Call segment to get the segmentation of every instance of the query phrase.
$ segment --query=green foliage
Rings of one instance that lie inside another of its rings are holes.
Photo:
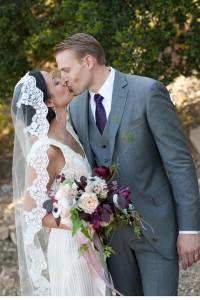
[[[29,69],[36,67],[50,67],[54,64],[53,47],[64,38],[76,32],[86,32],[95,36],[102,44],[105,50],[108,63],[124,72],[140,74],[162,80],[167,83],[180,73],[188,75],[195,71],[199,74],[199,44],[200,40],[199,31],[199,15],[200,7],[197,0],[158,0],[154,1],[146,0],[142,1],[136,0],[118,0],[102,1],[82,0],[78,1],[70,0],[29,0],[7,1],[0,2],[0,52],[1,56],[0,67],[0,98],[4,99],[11,96],[13,88],[17,80]]]
[[[200,58],[199,54],[200,34],[200,5],[198,0],[157,0],[153,1],[147,0],[64,0],[0,0],[0,101],[9,108],[9,103],[4,99],[10,99],[16,82],[29,70],[33,68],[44,68],[50,71],[56,66],[53,52],[54,46],[68,36],[78,32],[84,32],[94,35],[101,43],[105,50],[108,64],[124,72],[147,76],[161,80],[166,84],[170,82],[178,75],[182,74],[187,76],[193,73],[200,75]],[[8,141],[12,133],[9,114],[5,116],[1,106],[0,119],[0,135]],[[5,152],[4,142],[0,141],[0,151]],[[132,137],[128,135],[125,138],[128,143],[132,142]]]
[[[87,251],[88,251],[89,246],[87,245],[89,244],[82,244],[78,250],[79,254],[79,258],[80,257]]]
[[[112,254],[115,255],[115,251],[113,250],[111,246],[106,245],[106,246],[103,247],[103,257],[104,261],[106,261],[108,257],[109,258]]]
[[[9,105],[5,103],[3,104],[0,103],[0,146],[0,160],[3,156],[5,160],[7,158],[8,158],[12,150],[13,144],[13,129],[12,125],[11,120]]]
[[[86,226],[85,227],[83,223],[81,227],[81,232],[90,240],[92,240],[92,238],[88,229]]]
[[[81,229],[82,224],[82,220],[79,219],[81,218],[79,218],[77,210],[74,208],[70,210],[71,214],[72,228],[72,236],[74,236],[78,230],[80,227]]]
[[[92,240],[92,238],[90,234],[89,230],[87,226],[84,222],[84,221],[79,218],[78,212],[76,208],[75,207],[71,209],[70,214],[71,212],[72,229],[72,236],[74,236],[77,232],[79,228],[81,231],[85,236],[86,237],[90,240]]]

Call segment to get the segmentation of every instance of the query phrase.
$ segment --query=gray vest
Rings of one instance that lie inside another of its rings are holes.
[[[104,130],[103,135],[101,135],[96,125],[94,117],[92,113],[90,105],[89,106],[89,135],[90,145],[94,155],[96,163],[99,166],[109,166],[111,163],[111,158],[109,144],[108,132],[109,122],[107,122]]]

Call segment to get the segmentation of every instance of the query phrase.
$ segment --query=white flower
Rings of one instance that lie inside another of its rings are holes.
[[[118,206],[119,208],[118,200],[118,196],[119,195],[115,194],[113,196],[113,202],[117,208]]]
[[[60,216],[61,210],[58,204],[59,203],[54,202],[53,205],[52,216],[53,214],[54,218],[58,218]]]
[[[76,184],[73,184],[71,188],[70,195],[71,198],[75,198],[77,196],[78,192]]]
[[[66,183],[67,184],[61,184],[55,196],[55,197],[58,201],[70,199],[74,198],[75,194],[74,190],[72,189],[70,184]]]
[[[130,209],[128,210],[133,210],[134,206],[131,204],[129,204],[128,208]]]
[[[85,188],[85,192],[90,193],[94,192],[93,191],[93,186],[89,184],[87,184],[87,186]]]
[[[72,201],[68,200],[63,201],[62,199],[60,202],[59,200],[59,205],[61,218],[65,218],[69,217],[71,206],[72,208]]]
[[[85,189],[85,191],[89,193],[91,192],[95,193],[99,195],[99,194],[103,193],[104,196],[107,189],[107,185],[105,180],[100,178],[96,176],[94,177],[89,177],[88,183]]]
[[[86,192],[82,194],[79,201],[79,207],[83,209],[83,211],[90,214],[94,212],[98,205],[99,204],[98,199],[95,193],[86,193]]]

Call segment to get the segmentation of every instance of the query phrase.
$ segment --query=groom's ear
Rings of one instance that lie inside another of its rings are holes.
[[[96,58],[88,54],[89,55],[87,55],[83,58],[82,59],[82,63],[86,65],[89,70],[93,69],[96,63],[97,63]]]

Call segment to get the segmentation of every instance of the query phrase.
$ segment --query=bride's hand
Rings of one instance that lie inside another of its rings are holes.
[[[71,227],[67,225],[61,223],[58,227],[58,228],[67,230],[71,231]]]
[[[68,225],[62,224],[61,222],[58,226],[57,224],[55,220],[55,219],[52,214],[45,214],[47,215],[43,218],[42,223],[43,226],[49,228],[58,228],[67,230],[71,230],[71,227]]]

